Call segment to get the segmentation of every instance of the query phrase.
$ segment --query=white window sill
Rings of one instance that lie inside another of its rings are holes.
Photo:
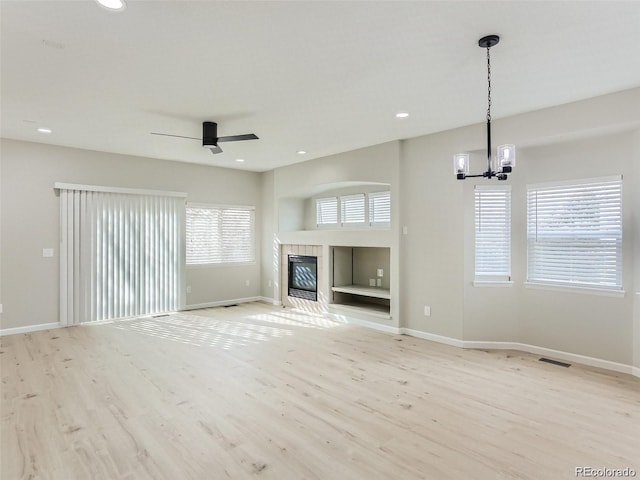
[[[605,296],[621,298],[625,296],[625,290],[613,290],[583,287],[569,286],[550,284],[546,284],[530,282],[524,282],[525,288],[553,291],[570,293],[574,293]]]
[[[486,281],[474,280],[473,282],[473,286],[476,287],[492,287],[496,288],[512,287],[513,285],[513,281]]]

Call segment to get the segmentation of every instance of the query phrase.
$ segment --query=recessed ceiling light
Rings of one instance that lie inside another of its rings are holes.
[[[52,132],[52,130],[48,128],[38,128],[37,131],[41,133],[47,134],[51,134]]]
[[[126,5],[124,1],[125,0],[96,0],[100,5],[107,9],[114,11],[119,11],[124,10],[124,9]]]
[[[298,150],[297,153],[301,155],[303,155],[307,153],[306,151],[302,150]]]
[[[245,161],[244,159],[239,158],[234,161],[241,163]]]
[[[405,112],[400,112],[396,114],[396,118],[405,118],[409,116],[409,113]]]

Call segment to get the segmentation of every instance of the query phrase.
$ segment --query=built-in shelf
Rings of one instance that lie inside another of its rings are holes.
[[[390,290],[378,287],[374,287],[358,285],[348,285],[344,286],[337,286],[331,287],[332,291],[337,292],[368,297],[384,299],[390,299]]]
[[[389,280],[390,262],[390,249],[386,247],[334,246],[330,248],[332,253],[331,302],[332,307],[390,319],[390,311],[391,297]],[[369,286],[373,283],[381,286]]]
[[[357,302],[352,302],[344,301],[344,303],[336,304],[332,304],[329,306],[330,310],[335,313],[352,314],[363,314],[369,316],[377,317],[383,319],[390,319],[391,317],[389,307],[384,305],[378,305],[369,303],[365,304]]]

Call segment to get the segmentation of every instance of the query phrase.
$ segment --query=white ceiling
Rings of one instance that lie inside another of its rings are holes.
[[[484,121],[486,106],[486,57],[476,40],[487,34],[500,34],[502,41],[492,49],[493,118],[515,114],[640,86],[640,1],[489,1],[280,1],[129,1],[124,12],[107,12],[92,0],[56,1],[1,1],[1,131],[2,137],[103,151],[259,171],[397,139],[408,138]],[[222,144],[225,153],[213,156],[195,140],[149,135],[152,131],[199,137],[204,120],[217,121],[219,136],[255,132],[261,140]],[[49,136],[35,131],[41,126],[54,130]],[[394,118],[399,110],[411,113],[407,119]]]

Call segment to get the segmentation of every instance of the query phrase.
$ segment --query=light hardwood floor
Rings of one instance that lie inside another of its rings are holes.
[[[576,479],[575,467],[634,468],[640,478],[640,382],[633,377],[575,365],[567,368],[541,363],[534,356],[518,352],[463,350],[405,336],[394,336],[356,326],[337,323],[318,316],[256,303],[170,315],[2,337],[1,479],[272,479],[374,480],[451,479]]]

